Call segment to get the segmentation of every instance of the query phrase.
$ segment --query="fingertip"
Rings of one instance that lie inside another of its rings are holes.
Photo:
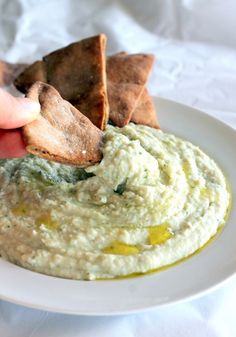
[[[21,108],[22,112],[26,117],[27,114],[30,118],[32,120],[38,117],[40,113],[40,107],[41,109],[39,102],[37,102],[25,97],[19,97],[15,99],[17,100],[19,105],[20,105],[20,110]]]

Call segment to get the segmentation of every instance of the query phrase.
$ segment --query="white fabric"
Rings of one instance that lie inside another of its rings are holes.
[[[139,1],[135,0],[119,1],[99,0],[95,1],[77,0],[0,0],[0,58],[13,62],[30,62],[55,49],[82,38],[102,32],[108,35],[108,53],[124,50],[131,52],[150,52],[156,54],[157,62],[150,80],[149,87],[152,94],[183,102],[200,108],[216,116],[235,128],[236,127],[236,0],[159,0]],[[236,279],[234,278],[219,289],[199,299],[134,315],[98,318],[69,316],[44,312],[26,308],[0,301],[0,337],[85,337],[89,336],[104,337],[138,337],[175,336],[229,337],[236,336],[236,327],[234,303],[236,303]]]

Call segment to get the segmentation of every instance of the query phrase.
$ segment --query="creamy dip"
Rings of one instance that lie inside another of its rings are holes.
[[[100,163],[85,170],[51,162],[30,155],[22,159],[0,160],[0,253],[3,258],[26,268],[43,273],[56,276],[77,279],[86,279],[111,278],[136,273],[143,273],[173,263],[190,255],[204,245],[224,222],[230,199],[225,178],[216,163],[197,147],[172,135],[145,126],[130,124],[123,128],[107,127],[103,148],[103,159]]]

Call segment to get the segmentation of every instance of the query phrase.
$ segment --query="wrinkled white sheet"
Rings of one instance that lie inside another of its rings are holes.
[[[151,0],[147,1],[71,0],[0,0],[0,58],[12,62],[30,62],[55,49],[82,38],[102,32],[108,35],[108,53],[124,50],[131,52],[150,52],[156,55],[157,61],[149,83],[150,93],[172,99],[198,107],[216,116],[235,128],[236,127],[236,0]],[[89,336],[104,337],[127,337],[186,336],[229,337],[236,336],[236,326],[234,304],[236,300],[236,280],[233,279],[218,290],[197,300],[139,314],[109,318],[76,317],[50,313],[29,309],[0,301],[0,337],[85,337]]]

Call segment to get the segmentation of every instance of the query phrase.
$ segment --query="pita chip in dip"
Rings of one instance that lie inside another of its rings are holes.
[[[41,113],[39,118],[23,127],[23,136],[26,146],[27,151],[42,158],[66,164],[75,165],[79,167],[87,167],[102,160],[102,154],[100,147],[102,140],[103,132],[99,129],[85,116],[78,110],[68,102],[62,98],[55,88],[47,84],[40,82],[36,82],[29,90],[26,96],[40,103],[41,107]]]

